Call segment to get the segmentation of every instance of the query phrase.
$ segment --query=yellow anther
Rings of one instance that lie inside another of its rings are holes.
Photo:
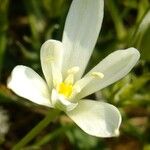
[[[67,84],[63,82],[59,85],[58,89],[58,93],[63,95],[68,98],[72,93],[73,87],[71,84]]]
[[[73,84],[74,82],[74,76],[75,75],[71,74],[69,75],[68,75],[64,82],[64,83],[69,84]]]
[[[75,74],[79,71],[79,67],[75,66],[75,67],[70,68],[67,72],[68,75],[65,80],[64,83],[69,84],[73,84],[74,82],[74,74]]]
[[[95,77],[98,77],[102,79],[104,76],[104,74],[100,72],[92,72],[91,75]]]
[[[67,73],[70,74],[74,74],[78,72],[79,71],[79,67],[78,66],[74,66],[76,67],[73,67],[69,69],[68,69]]]
[[[74,88],[73,90],[74,79],[74,75],[79,71],[79,67],[76,66],[71,68],[67,71],[67,75],[68,74],[66,78],[63,82],[60,82],[59,85],[58,83],[56,88],[58,92],[58,93],[66,97],[66,98],[70,98],[72,96],[73,92]]]
[[[77,85],[73,87],[75,92],[77,93],[81,92],[81,87],[80,87]]]

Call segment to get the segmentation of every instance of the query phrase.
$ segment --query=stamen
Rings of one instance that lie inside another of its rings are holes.
[[[100,72],[92,72],[91,74],[86,76],[75,83],[74,87],[74,91],[77,93],[78,93],[88,84],[93,80],[97,78],[98,78],[102,79],[104,76],[104,74]]]
[[[79,70],[80,68],[77,66],[75,66],[73,67],[69,69],[68,69],[67,73],[70,74],[76,74]]]
[[[68,75],[64,82],[64,83],[69,84],[73,84],[74,82],[74,76],[75,75],[71,74],[69,75]]]
[[[92,82],[90,81],[94,78],[91,76],[87,76],[77,81],[74,85],[74,90],[77,94],[78,93],[90,82]]]
[[[74,80],[74,75],[79,71],[79,67],[77,66],[70,68],[67,72],[68,75],[65,80],[64,83],[68,84],[72,84],[73,86]]]
[[[75,66],[76,67],[73,67],[67,71],[68,76],[67,76],[65,80],[63,82],[62,80],[61,73],[60,75],[58,70],[54,70],[56,69],[53,67],[52,68],[53,71],[51,72],[54,72],[54,76],[56,71],[57,72],[60,79],[61,78],[61,80],[60,80],[56,83],[54,84],[57,84],[56,88],[59,94],[60,94],[68,98],[71,97],[73,90],[74,79],[74,75],[79,71],[79,67]],[[57,77],[53,77],[54,79]],[[55,79],[54,81],[56,82]]]
[[[92,72],[91,75],[95,77],[98,77],[102,79],[104,76],[104,74],[100,72]]]

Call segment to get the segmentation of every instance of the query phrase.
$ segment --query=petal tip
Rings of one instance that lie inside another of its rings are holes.
[[[55,45],[60,45],[58,46],[62,45],[62,42],[57,40],[51,39],[50,39],[46,41],[42,44],[42,47],[46,45],[52,44]]]
[[[7,84],[6,82],[7,88],[11,89],[11,85],[12,77],[10,75],[7,80]]]
[[[140,58],[140,54],[139,50],[133,47],[126,49],[129,50],[133,56],[134,55],[138,60]]]
[[[7,88],[12,89],[13,83],[13,77],[15,74],[15,73],[19,67],[22,67],[22,65],[19,65],[15,67],[12,71],[10,76],[8,77],[6,85],[7,85]]]
[[[120,134],[120,132],[117,128],[114,132],[114,137],[118,137]]]

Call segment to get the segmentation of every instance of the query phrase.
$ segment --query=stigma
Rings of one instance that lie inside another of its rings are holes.
[[[77,66],[75,66],[67,70],[67,74],[66,78],[63,79],[62,74],[58,72],[59,71],[54,68],[55,73],[54,73],[56,76],[56,72],[58,77],[57,79],[55,75],[54,78],[56,80],[53,80],[54,84],[54,86],[58,94],[62,96],[66,99],[72,101],[78,93],[80,93],[83,88],[93,80],[102,79],[104,78],[104,74],[100,72],[93,72],[84,77],[77,81],[73,81],[75,80],[75,75],[79,72],[80,68]]]
[[[73,89],[73,85],[72,84],[68,84],[64,82],[63,82],[59,84],[58,89],[58,93],[68,98],[69,97],[71,96]]]
[[[57,88],[57,92],[61,95],[63,95],[65,98],[70,99],[68,98],[72,97],[73,91],[74,80],[75,74],[79,71],[79,67],[77,66],[75,66],[73,67],[69,69],[68,68],[67,74],[67,78],[66,76],[65,80],[58,84],[56,90]]]

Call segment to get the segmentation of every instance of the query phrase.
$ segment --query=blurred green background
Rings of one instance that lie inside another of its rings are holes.
[[[102,28],[95,49],[88,66],[88,70],[96,64],[103,58],[113,51],[119,49],[127,48],[132,46],[138,48],[141,54],[141,58],[130,74],[120,81],[91,96],[98,100],[102,97],[119,108],[123,118],[123,121],[120,130],[120,136],[116,138],[108,138],[106,139],[93,137],[88,135],[81,130],[68,118],[63,114],[55,120],[45,129],[30,143],[23,149],[30,150],[71,150],[129,150],[150,150],[150,45],[150,0],[105,0],[105,13]],[[0,150],[9,150],[15,144],[40,121],[47,112],[47,109],[37,105],[18,97],[6,87],[7,80],[13,68],[19,64],[30,66],[42,76],[42,73],[39,56],[41,44],[48,39],[54,39],[61,40],[65,19],[72,0],[0,0]]]

